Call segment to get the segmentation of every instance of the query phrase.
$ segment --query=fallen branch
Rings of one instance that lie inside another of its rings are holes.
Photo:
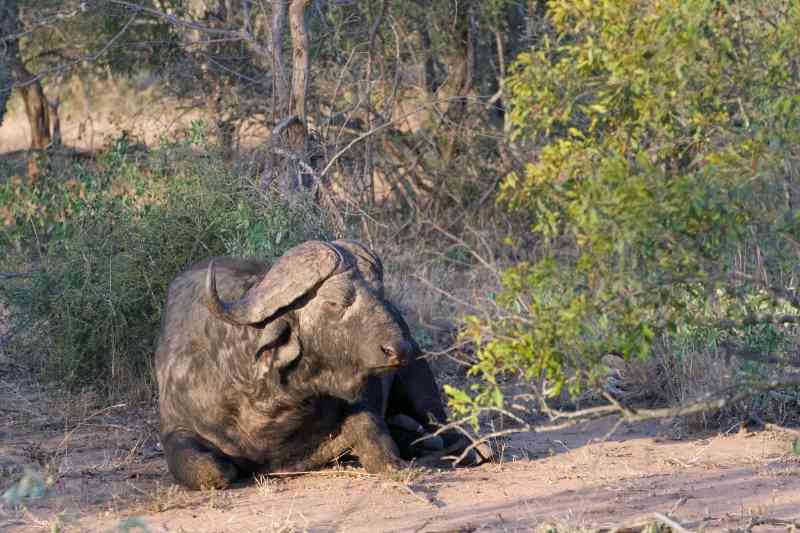
[[[800,527],[800,517],[789,519],[780,519],[761,516],[753,516],[747,520],[746,524],[741,527],[728,530],[734,532],[751,532],[755,528],[761,526],[775,526],[785,528],[790,532],[797,531]],[[729,514],[725,516],[730,520],[740,522],[741,517]]]
[[[800,387],[800,375],[785,380],[773,380],[763,383],[754,383],[746,390],[730,395],[730,391],[741,386],[729,387],[707,395],[702,399],[689,404],[670,408],[648,409],[635,410],[629,407],[623,407],[618,401],[614,404],[589,408],[572,412],[565,412],[548,409],[552,422],[564,417],[567,422],[536,427],[524,422],[517,416],[507,410],[494,407],[479,407],[476,412],[448,424],[442,425],[433,433],[418,440],[437,436],[446,431],[455,429],[460,431],[472,441],[452,463],[458,465],[477,447],[492,439],[523,432],[544,433],[560,430],[586,422],[620,414],[620,418],[615,427],[623,423],[630,423],[665,418],[674,418],[719,409],[760,392],[772,390]],[[472,437],[462,426],[483,412],[496,412],[508,417],[520,424],[519,427],[495,431],[477,438]],[[714,398],[724,394],[728,395],[720,398]]]
[[[794,437],[800,439],[800,430],[791,428],[784,427],[779,425],[770,423],[764,424],[764,429],[772,431],[785,433]]]
[[[765,517],[753,517],[748,522],[746,530],[749,531],[758,526],[774,526],[790,528],[795,530],[800,528],[800,517],[793,519],[780,519]]]

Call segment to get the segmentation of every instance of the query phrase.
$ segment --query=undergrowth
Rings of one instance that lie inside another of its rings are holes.
[[[0,185],[0,246],[9,253],[3,254],[3,270],[24,274],[1,286],[2,297],[13,310],[11,353],[37,370],[45,380],[57,382],[69,388],[93,387],[108,393],[150,397],[153,384],[152,355],[168,285],[175,275],[201,259],[216,255],[255,256],[270,259],[280,256],[286,249],[307,239],[328,237],[327,221],[307,197],[286,203],[242,177],[233,174],[205,138],[203,128],[197,124],[176,141],[164,142],[154,150],[142,150],[125,134],[114,142],[92,165],[75,163],[32,180],[15,177]]]

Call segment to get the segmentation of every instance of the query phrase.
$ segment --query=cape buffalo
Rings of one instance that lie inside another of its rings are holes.
[[[310,241],[293,248],[272,265],[254,260],[219,258],[201,263],[181,274],[171,283],[155,359],[160,399],[161,437],[169,469],[178,482],[190,488],[224,488],[240,475],[253,472],[304,471],[322,467],[348,451],[356,456],[368,472],[381,472],[401,466],[406,459],[424,454],[427,448],[463,451],[466,442],[453,433],[414,444],[419,431],[429,432],[446,417],[432,372],[398,311],[383,295],[383,266],[375,254],[359,242],[342,240],[333,242]]]

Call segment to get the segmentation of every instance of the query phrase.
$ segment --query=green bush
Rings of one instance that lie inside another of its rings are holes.
[[[327,237],[326,221],[309,199],[301,198],[289,205],[255,189],[246,180],[233,175],[196,130],[179,142],[166,143],[152,152],[136,150],[127,137],[120,138],[98,160],[98,168],[75,165],[66,169],[63,176],[45,175],[32,184],[16,178],[0,187],[0,200],[14,199],[4,210],[3,246],[11,252],[5,260],[5,270],[31,270],[33,275],[3,287],[3,298],[11,305],[19,333],[13,338],[12,353],[31,360],[47,379],[72,387],[93,386],[111,393],[141,391],[147,395],[152,377],[151,360],[168,284],[176,274],[197,261],[215,255],[235,255],[274,258],[302,240]]]
[[[454,391],[454,406],[465,410],[476,405],[504,405],[504,380],[515,376],[529,382],[545,377],[556,395],[565,384],[575,391],[587,386],[601,386],[604,355],[611,353],[630,358],[650,358],[656,339],[678,337],[702,327],[725,332],[732,355],[754,348],[747,332],[761,323],[786,337],[785,324],[800,316],[796,251],[800,226],[798,170],[800,163],[800,78],[795,55],[800,46],[800,5],[782,0],[730,2],[712,0],[622,1],[553,0],[547,3],[551,32],[538,50],[520,55],[506,86],[510,92],[515,136],[537,154],[523,173],[509,175],[502,184],[502,200],[511,211],[527,215],[543,249],[539,260],[518,264],[504,272],[500,317],[490,320],[471,318],[466,333],[481,346],[472,373],[483,378],[475,398]],[[760,355],[785,356],[783,339],[758,343]]]

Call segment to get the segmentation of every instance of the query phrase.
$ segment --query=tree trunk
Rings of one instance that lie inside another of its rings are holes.
[[[13,86],[13,81],[11,65],[12,61],[11,47],[10,43],[6,43],[2,36],[9,36],[18,33],[18,12],[16,8],[15,1],[0,0],[0,125],[2,125],[8,99]]]
[[[457,140],[460,133],[461,124],[466,114],[468,96],[474,85],[476,56],[475,49],[475,25],[473,9],[471,4],[467,2],[458,14],[457,37],[458,48],[461,54],[458,63],[454,65],[455,75],[455,93],[446,113],[447,124],[450,129],[449,139],[443,150],[442,159],[446,167],[451,163],[455,155]]]
[[[0,127],[2,124],[6,109],[6,105],[12,86],[12,79],[10,69],[8,68],[8,64],[4,57],[0,57]]]
[[[309,83],[309,38],[306,25],[305,13],[308,0],[292,0],[289,10],[290,24],[292,38],[293,56],[292,95],[292,110],[305,125],[307,116],[307,95]]]
[[[273,83],[273,112],[279,117],[290,114],[289,103],[290,98],[288,77],[286,70],[283,48],[283,43],[286,31],[288,0],[272,0],[272,25],[271,38]],[[272,122],[276,122],[275,115]]]
[[[456,65],[452,65],[455,71],[454,88],[455,92],[452,103],[448,107],[446,115],[449,120],[455,123],[460,122],[466,110],[468,93],[472,90],[475,74],[475,22],[471,4],[465,3],[458,14],[458,22],[456,30],[457,48],[461,54]]]
[[[274,184],[280,192],[290,198],[300,189],[312,186],[314,179],[311,173],[306,172],[307,168],[314,168],[309,153],[307,119],[307,96],[310,76],[309,39],[306,21],[306,9],[310,0],[272,0],[272,51],[274,87],[273,96],[273,113],[277,112],[278,116],[271,135],[269,159],[262,177],[262,186]],[[287,22],[287,13],[292,43],[292,69],[291,82],[288,78],[283,52],[283,45]]]
[[[388,0],[382,0],[379,11],[372,22],[368,38],[368,56],[366,80],[367,121],[367,130],[372,132],[373,126],[373,110],[372,95],[374,52],[376,36],[386,13],[388,6]],[[373,167],[373,137],[370,135],[366,140],[365,150],[364,173],[368,187],[368,199],[371,206],[375,201],[375,187]]]
[[[0,0],[0,35],[9,35],[13,37],[4,43],[5,53],[3,59],[6,69],[11,71],[14,84],[19,90],[23,99],[26,113],[30,125],[31,135],[31,149],[45,149],[51,142],[48,111],[48,104],[41,83],[25,67],[20,56],[18,35],[20,31],[19,12],[16,0]],[[0,118],[5,109],[3,104]]]
[[[17,84],[23,84],[18,86],[24,101],[24,105],[31,132],[31,149],[46,149],[51,143],[48,106],[41,83],[19,62],[14,69]]]
[[[437,60],[432,49],[432,42],[429,27],[429,19],[427,15],[423,15],[415,21],[416,28],[419,40],[419,48],[424,57],[422,85],[430,101],[432,101],[436,92],[441,84],[441,80],[437,77]],[[432,9],[429,1],[419,1],[417,2],[424,11]]]
[[[52,124],[52,145],[55,147],[60,147],[63,141],[62,137],[59,110],[61,101],[60,96],[49,102],[49,112]]]

